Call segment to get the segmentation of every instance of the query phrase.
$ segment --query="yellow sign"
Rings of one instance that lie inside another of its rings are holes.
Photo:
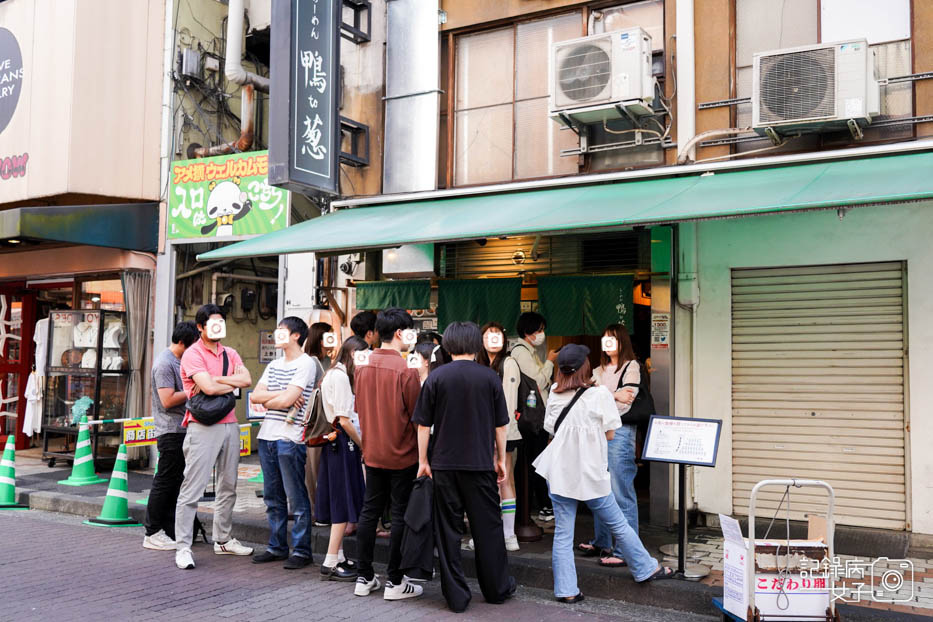
[[[127,447],[153,445],[157,444],[155,425],[154,420],[144,420],[140,421],[132,421],[124,422],[123,429],[123,442]]]
[[[241,427],[239,431],[240,433],[240,456],[249,456],[251,453],[251,436],[250,427]]]

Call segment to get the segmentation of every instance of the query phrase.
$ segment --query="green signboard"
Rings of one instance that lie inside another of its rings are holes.
[[[267,233],[285,228],[288,223],[289,199],[287,190],[268,185],[268,151],[256,151],[175,162],[172,167],[172,189],[170,194],[167,237],[173,239],[224,238],[239,238]]]

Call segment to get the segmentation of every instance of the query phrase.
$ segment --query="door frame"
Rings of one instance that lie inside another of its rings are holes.
[[[26,405],[25,390],[33,364],[35,347],[33,340],[33,336],[36,317],[36,293],[26,289],[25,282],[13,282],[11,283],[0,283],[0,295],[20,296],[22,301],[21,314],[22,323],[20,349],[20,360],[15,363],[0,363],[0,376],[10,373],[19,373],[17,401],[17,422],[15,428],[15,446],[17,450],[28,449],[31,440],[23,432],[23,427]]]

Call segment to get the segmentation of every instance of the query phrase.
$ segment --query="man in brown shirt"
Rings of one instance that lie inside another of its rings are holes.
[[[357,532],[359,574],[355,588],[356,596],[366,596],[382,586],[372,567],[377,523],[388,504],[391,509],[390,550],[384,600],[399,600],[421,596],[422,588],[407,581],[399,568],[401,561],[401,544],[404,528],[404,516],[418,467],[418,448],[415,427],[411,420],[420,390],[420,380],[417,370],[409,368],[401,353],[405,347],[402,333],[413,328],[413,319],[403,309],[391,308],[377,314],[376,326],[382,345],[369,356],[368,365],[357,364],[354,378],[355,404],[360,421],[363,457],[366,467],[366,490]]]

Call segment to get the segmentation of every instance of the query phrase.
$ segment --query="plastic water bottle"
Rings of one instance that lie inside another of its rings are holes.
[[[531,390],[528,395],[526,402],[526,406],[529,408],[535,408],[537,404],[537,400],[536,395],[534,390]]]

